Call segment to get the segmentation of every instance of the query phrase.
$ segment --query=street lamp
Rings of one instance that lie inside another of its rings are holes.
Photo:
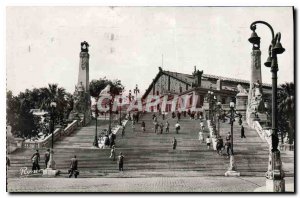
[[[122,113],[122,103],[123,99],[121,98],[119,98],[119,101],[121,105],[120,104],[119,111],[119,124],[121,127],[122,123],[121,119]]]
[[[136,94],[136,100],[137,98],[137,94],[141,91],[138,89],[138,85],[136,83],[136,88],[134,90],[135,96]]]
[[[209,92],[208,90],[207,98],[209,105],[209,120],[212,120],[213,118],[213,110],[216,99],[216,95],[215,97],[213,90],[212,92],[212,88],[211,86]]]
[[[272,38],[271,43],[269,46],[269,56],[267,60],[264,65],[271,68],[272,78],[272,133],[271,138],[272,138],[270,151],[269,156],[268,170],[266,174],[266,178],[267,178],[266,182],[267,190],[275,192],[285,192],[285,187],[284,172],[282,169],[282,164],[280,155],[280,151],[278,149],[279,140],[278,135],[278,123],[277,110],[278,112],[277,105],[277,78],[278,66],[277,55],[282,53],[286,50],[282,46],[280,42],[281,38],[281,33],[279,32],[274,36],[274,31],[271,25],[264,21],[254,21],[250,26],[251,31],[252,29],[252,34],[250,38],[249,37],[249,42],[253,44],[253,50],[259,49],[260,43],[260,36],[259,38],[255,31],[256,29],[256,24],[262,24],[267,26],[271,31]]]
[[[218,124],[217,136],[219,137],[220,135],[220,121],[221,113],[223,110],[222,111],[222,106],[220,101],[218,101],[215,109],[213,110],[215,111],[217,116]]]
[[[54,111],[57,105],[57,103],[53,101],[53,102],[50,103],[51,111],[50,118],[51,116],[51,135],[52,133],[51,137],[52,135],[51,143],[51,147],[53,150],[54,144],[54,137],[53,135],[55,122],[55,118]]]
[[[50,153],[49,160],[47,164],[47,168],[43,170],[43,175],[53,176],[57,175],[59,171],[57,170],[55,170],[55,166],[54,155],[53,149],[54,145],[54,129],[55,119],[55,115],[54,111],[57,105],[57,103],[53,101],[53,102],[50,103],[50,107],[51,111],[50,113],[51,125],[50,123],[51,127],[50,126],[51,130],[51,148]]]
[[[230,142],[230,147],[231,145],[230,151],[231,149],[230,158],[230,166],[228,170],[225,174],[225,176],[240,176],[240,173],[236,171],[236,166],[234,158],[233,141],[233,124],[235,120],[235,118],[239,117],[239,122],[240,126],[242,123],[242,119],[241,121],[242,116],[241,114],[236,112],[235,105],[235,104],[232,100],[229,105],[230,109],[228,113],[226,114],[224,111],[224,116],[230,119],[231,128],[230,135],[231,135]]]
[[[98,99],[95,106],[95,118],[96,122],[95,133],[94,139],[93,146],[98,147],[99,147],[98,143],[97,128],[97,122],[99,113],[98,106]]]

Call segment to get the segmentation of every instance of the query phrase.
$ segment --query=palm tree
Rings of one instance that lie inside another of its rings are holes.
[[[295,95],[295,87],[293,82],[289,82],[291,83],[286,83],[281,85],[281,90],[279,90],[278,97],[278,106],[279,120],[281,117],[284,121],[285,118],[288,123],[286,131],[288,132],[289,143],[292,144],[294,139],[294,135],[295,117],[295,99],[294,101]],[[285,127],[279,126],[280,129],[280,127],[284,128]]]
[[[41,88],[41,97],[43,101],[41,104],[41,108],[46,110],[49,111],[50,111],[50,106],[51,102],[56,102],[57,104],[56,108],[54,113],[58,119],[57,118],[56,122],[60,122],[63,121],[64,117],[64,113],[66,108],[67,108],[68,104],[65,97],[66,96],[66,92],[64,88],[60,87],[59,88],[57,84],[48,84],[48,87]]]

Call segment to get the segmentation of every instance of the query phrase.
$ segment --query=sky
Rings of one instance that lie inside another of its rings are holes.
[[[278,75],[278,82],[281,83],[294,81],[293,18],[293,12],[292,7],[6,7],[6,64],[7,90],[11,90],[15,94],[28,89],[43,87],[50,83],[56,83],[73,94],[77,81],[79,64],[80,42],[87,41],[90,45],[89,51],[90,57],[90,80],[105,77],[112,79],[120,79],[127,92],[137,84],[142,95],[157,73],[159,66],[166,70],[191,74],[195,66],[206,74],[250,80],[251,56],[252,45],[247,41],[251,34],[250,25],[253,21],[263,20],[271,24],[275,32],[282,32],[281,42],[286,51],[278,57],[279,70]],[[268,47],[271,41],[270,29],[263,25],[257,25],[257,33],[261,38],[262,64],[262,82],[271,83],[271,70],[263,65],[268,55]]]

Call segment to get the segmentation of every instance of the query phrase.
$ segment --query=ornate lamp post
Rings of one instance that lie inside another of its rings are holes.
[[[109,123],[108,134],[112,133],[111,132],[112,117],[112,107],[113,99],[109,99]]]
[[[210,87],[210,90],[208,92],[207,98],[209,105],[209,119],[211,123],[211,125],[213,129],[213,136],[216,136],[216,128],[215,119],[216,121],[215,114],[215,106],[217,99],[212,90],[212,87]]]
[[[128,104],[130,105],[132,98],[131,90],[130,89],[127,97],[128,99]],[[129,111],[128,117],[129,115],[129,120],[131,120],[131,116]]]
[[[235,162],[234,157],[233,140],[233,124],[235,120],[235,118],[239,117],[239,122],[240,126],[242,123],[242,119],[241,121],[242,116],[241,114],[236,112],[235,105],[236,104],[232,101],[231,100],[229,107],[230,105],[230,109],[228,113],[226,115],[224,111],[224,116],[230,119],[231,128],[230,135],[231,135],[230,142],[231,149],[230,158],[230,166],[228,170],[225,174],[225,176],[240,176],[240,173],[237,171]]]
[[[57,103],[55,102],[51,102],[50,105],[51,110],[50,114],[51,130],[51,148],[50,152],[49,161],[45,170],[43,170],[43,175],[48,175],[53,176],[58,174],[58,170],[55,170],[54,151],[53,153],[54,141],[54,131],[55,119],[55,115],[54,111],[57,105]]]
[[[277,78],[278,66],[277,55],[282,53],[286,50],[282,46],[280,42],[281,38],[281,33],[279,32],[274,36],[274,31],[271,25],[264,21],[255,21],[250,25],[250,29],[253,31],[250,38],[249,37],[249,42],[253,44],[253,49],[259,48],[260,44],[260,36],[259,38],[255,31],[256,29],[256,24],[262,24],[267,26],[271,31],[272,38],[271,43],[269,47],[269,56],[267,60],[264,65],[271,68],[272,78],[272,136],[271,134],[272,142],[269,157],[268,172],[267,170],[266,177],[267,178],[266,183],[267,191],[280,192],[285,192],[285,187],[284,172],[282,169],[282,164],[280,155],[280,151],[278,149],[279,140],[277,131],[278,127],[277,106]]]
[[[120,106],[119,109],[119,125],[122,125],[121,117],[122,115],[122,105]],[[119,99],[120,104],[123,104],[122,103],[123,99],[121,98],[119,98]]]
[[[218,101],[216,105],[216,108],[214,110],[216,113],[217,118],[218,122],[218,126],[217,135],[219,138],[220,134],[220,119],[223,111],[222,107],[221,102]]]
[[[93,146],[98,147],[99,147],[98,143],[97,128],[97,122],[99,113],[98,106],[98,102],[96,102],[95,111],[95,118],[96,122],[95,133],[94,139]]]
[[[132,99],[132,97],[131,90],[129,90],[128,98],[129,102],[130,103]]]
[[[215,103],[216,99],[216,95],[215,97],[213,90],[212,92],[212,88],[210,88],[210,90],[208,92],[207,98],[209,105],[209,120],[213,120],[213,110]]]
[[[54,137],[53,135],[55,122],[55,118],[54,111],[57,105],[57,104],[56,102],[52,102],[50,103],[51,111],[50,117],[51,119],[51,132],[52,136],[51,134],[52,137],[51,142],[51,147],[53,151],[54,143]]]
[[[138,89],[138,85],[136,83],[136,88],[134,89],[134,93],[136,97],[135,97],[137,100],[137,94],[141,91]]]

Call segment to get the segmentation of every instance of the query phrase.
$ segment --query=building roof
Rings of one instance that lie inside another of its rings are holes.
[[[143,98],[148,95],[152,88],[154,82],[156,82],[160,76],[164,74],[171,77],[176,79],[191,86],[194,83],[195,79],[193,75],[169,71],[163,70],[161,69],[163,68],[159,67],[159,72],[153,80],[153,81],[149,86],[144,95],[143,94]],[[246,84],[250,84],[250,81],[241,79],[237,79],[233,78],[218,76],[217,75],[205,74],[203,72],[202,77],[203,78],[208,78],[216,80],[220,80],[230,82]],[[262,82],[262,86],[267,88],[271,88],[272,86],[271,84],[263,83]],[[230,90],[232,90],[228,88],[228,87],[226,88]]]

